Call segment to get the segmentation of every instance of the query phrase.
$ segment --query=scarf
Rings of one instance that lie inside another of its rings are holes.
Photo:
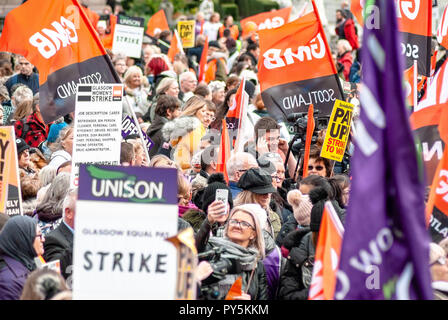
[[[250,271],[254,269],[257,265],[258,259],[259,254],[257,249],[252,247],[245,248],[233,242],[226,238],[216,237],[210,237],[208,243],[215,247],[221,247],[225,249],[221,255],[222,258],[233,259],[238,260],[241,265],[242,270],[246,271]]]
[[[27,216],[14,216],[8,220],[0,234],[0,253],[8,256],[22,263],[27,269],[31,271],[35,269],[34,257],[37,255],[33,245],[35,239],[37,222],[33,219]]]

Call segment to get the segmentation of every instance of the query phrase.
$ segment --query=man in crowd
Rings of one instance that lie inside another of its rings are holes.
[[[10,77],[5,83],[5,85],[8,90],[9,95],[12,96],[12,91],[11,89],[15,84],[20,83],[24,84],[32,90],[33,95],[39,92],[39,77],[37,73],[33,72],[34,65],[31,64],[27,59],[22,56],[19,56],[17,61],[20,67],[19,69],[20,71],[19,73]]]
[[[195,94],[193,93],[197,86],[198,82],[197,78],[194,72],[188,71],[183,73],[182,73],[179,78],[180,87],[179,98],[182,102],[185,102]]]
[[[337,24],[335,30],[336,33],[339,37],[339,39],[344,39],[348,40],[353,50],[357,50],[360,46],[359,45],[358,37],[354,21],[353,19],[347,17],[347,12],[340,9],[336,11],[336,20]]]
[[[63,221],[55,230],[49,233],[45,239],[44,246],[44,259],[48,262],[58,260],[60,261],[61,273],[66,280],[71,275],[72,271],[73,242],[74,232],[74,225],[76,210],[77,189],[72,189],[67,194],[64,200],[63,209]]]
[[[228,176],[229,176],[229,186],[234,200],[238,194],[242,191],[237,185],[240,178],[246,171],[250,169],[259,167],[257,162],[253,155],[249,153],[245,152],[236,152],[231,155],[226,164]]]

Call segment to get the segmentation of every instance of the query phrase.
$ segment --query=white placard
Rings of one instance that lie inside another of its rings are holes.
[[[79,165],[82,163],[90,163],[114,165],[120,165],[121,131],[123,88],[123,84],[90,84],[88,85],[79,85],[77,92],[74,124],[74,135],[72,157],[72,170],[71,183],[72,187],[78,187],[78,179]]]
[[[113,39],[112,52],[115,54],[122,53],[126,54],[126,56],[134,58],[140,58],[142,51],[142,44],[144,31],[143,22],[145,21],[140,18],[129,17],[121,16],[118,17],[118,21],[115,27],[114,35]]]

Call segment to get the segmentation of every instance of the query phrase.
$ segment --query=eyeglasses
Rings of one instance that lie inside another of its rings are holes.
[[[235,227],[237,226],[244,230],[250,228],[254,229],[254,227],[250,224],[248,222],[231,219],[230,221],[229,219],[229,225]]]
[[[320,171],[324,169],[324,167],[319,165],[317,166],[313,166],[309,165],[308,168],[308,170],[313,170],[314,168],[318,171]]]
[[[277,181],[281,181],[281,178],[278,176],[272,176],[272,180],[276,179],[275,180]]]
[[[439,263],[441,265],[445,265],[446,263],[446,259],[448,259],[444,256],[440,256],[442,257],[439,257],[436,261],[431,264],[431,266],[437,263]]]
[[[41,241],[45,238],[43,234],[38,234],[35,236],[36,238],[39,237]]]

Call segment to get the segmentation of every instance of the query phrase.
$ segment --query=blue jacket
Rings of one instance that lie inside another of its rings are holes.
[[[26,280],[30,272],[22,263],[6,255],[2,255],[0,258],[0,300],[19,300]]]
[[[238,194],[243,190],[237,187],[237,182],[231,181],[229,181],[229,186],[231,191],[232,197],[234,200]]]
[[[22,83],[29,87],[32,91],[34,95],[39,92],[39,78],[38,74],[34,73],[33,73],[29,76],[24,75],[19,73],[10,77],[5,83],[5,85],[11,97],[11,89],[13,85],[18,83]]]

